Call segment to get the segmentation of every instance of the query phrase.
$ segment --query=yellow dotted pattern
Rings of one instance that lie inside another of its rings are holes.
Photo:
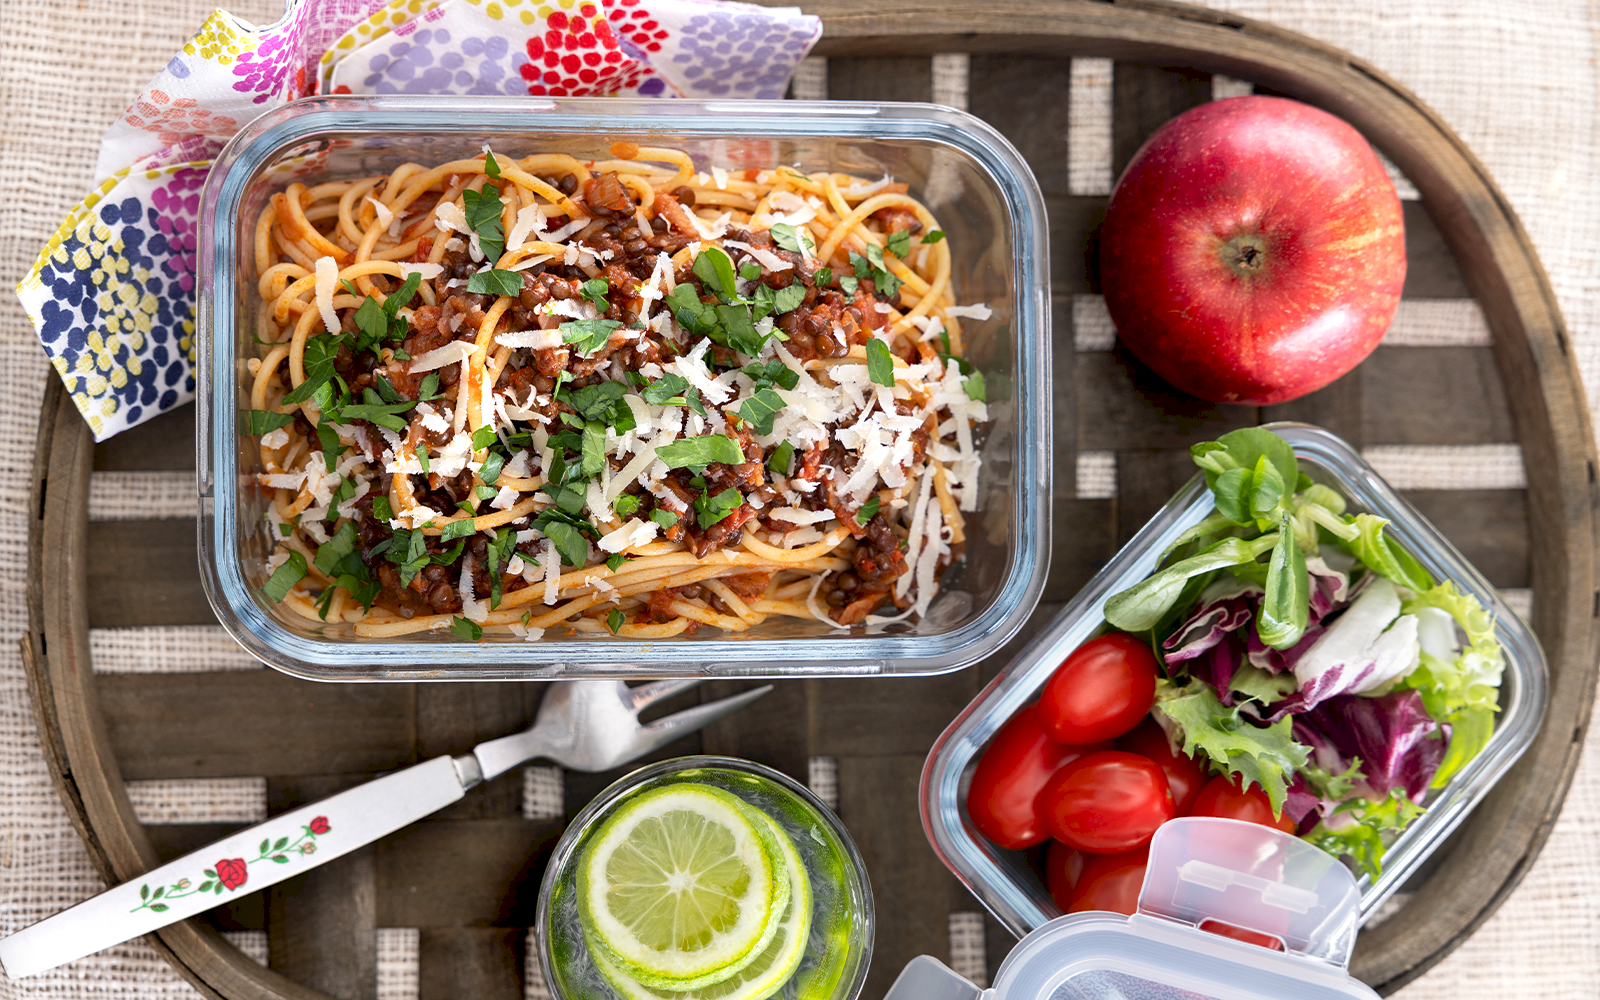
[[[125,388],[130,379],[142,375],[145,363],[138,355],[145,350],[160,306],[159,298],[144,289],[152,274],[145,267],[134,268],[122,254],[126,246],[120,236],[101,220],[93,208],[131,174],[125,168],[92,192],[67,216],[17,290],[32,315],[43,287],[39,272],[48,261],[86,273],[94,285],[99,327],[87,333],[85,350],[71,366],[62,356],[50,360],[97,439],[122,405],[113,391]],[[183,322],[176,347],[193,364],[197,361],[193,320]],[[139,179],[153,181],[185,168],[209,166],[209,160],[191,164],[180,164],[141,172]],[[66,245],[69,239],[80,245],[69,255]]]
[[[555,0],[554,4],[546,0],[467,0],[467,2],[482,9],[483,13],[493,20],[499,21],[509,19],[513,13],[524,25],[531,25],[546,19],[557,10],[570,11],[578,6],[586,0]]]
[[[319,71],[323,84],[323,93],[327,91],[333,68],[337,62],[357,49],[387,34],[395,28],[439,6],[442,0],[390,0],[387,4],[376,11],[366,20],[355,25],[342,36],[320,57]]]
[[[215,61],[224,66],[232,64],[243,52],[254,50],[259,42],[253,35],[242,30],[230,15],[218,9],[204,22],[200,30],[185,45],[183,51],[189,55]]]

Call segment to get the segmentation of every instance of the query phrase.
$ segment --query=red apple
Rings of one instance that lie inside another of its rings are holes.
[[[1403,216],[1393,185],[1369,143],[1343,120],[1300,102],[1265,96],[1246,96],[1210,102],[1176,117],[1157,130],[1129,163],[1112,196],[1101,234],[1101,280],[1106,301],[1120,337],[1140,360],[1179,389],[1207,400],[1248,405],[1280,403],[1321,388],[1352,369],[1376,347],[1395,315],[1405,275]]]

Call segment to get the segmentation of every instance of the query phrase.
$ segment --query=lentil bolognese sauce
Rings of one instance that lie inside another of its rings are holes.
[[[965,542],[963,512],[976,509],[979,462],[973,431],[987,420],[982,378],[962,361],[961,319],[988,316],[985,306],[956,306],[950,287],[951,255],[935,218],[897,182],[783,169],[700,172],[684,151],[615,143],[611,160],[583,162],[565,154],[481,155],[428,168],[407,163],[385,176],[286,188],[263,209],[255,233],[259,357],[249,361],[250,408],[240,418],[259,449],[274,551],[262,595],[310,619],[351,622],[356,634],[375,638],[442,628],[475,641],[488,629],[533,638],[554,627],[653,639],[711,626],[736,632],[779,614],[845,626],[922,614]]]

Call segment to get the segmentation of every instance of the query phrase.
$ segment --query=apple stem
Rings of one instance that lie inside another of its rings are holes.
[[[1235,274],[1242,277],[1251,275],[1262,270],[1265,265],[1267,254],[1264,240],[1256,235],[1243,235],[1227,240],[1224,245],[1223,259]]]

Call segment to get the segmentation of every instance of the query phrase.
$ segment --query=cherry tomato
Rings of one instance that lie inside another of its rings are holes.
[[[1163,728],[1152,718],[1148,716],[1132,730],[1116,740],[1116,749],[1140,754],[1156,762],[1165,774],[1172,795],[1177,816],[1189,815],[1202,788],[1207,783],[1207,775],[1200,762],[1180,752],[1174,754]]]
[[[1148,860],[1148,847],[1116,854],[1086,855],[1082,870],[1065,910],[1069,913],[1097,910],[1108,911],[1131,915],[1136,912],[1138,898],[1143,882]]]
[[[975,826],[984,836],[1003,848],[1018,849],[1042,843],[1049,835],[1035,805],[1041,790],[1060,767],[1085,753],[1105,747],[1071,747],[1052,740],[1043,732],[1036,703],[1020,711],[1000,729],[978,762],[967,799],[968,812]]]
[[[1050,779],[1039,796],[1039,807],[1049,834],[1071,847],[1091,853],[1121,853],[1146,845],[1158,827],[1175,816],[1174,804],[1161,767],[1148,758],[1128,752],[1110,750],[1087,754],[1066,766]]]
[[[1284,945],[1278,938],[1214,920],[1207,920],[1198,925],[1200,930],[1241,941],[1280,951],[1284,950]]]
[[[1055,902],[1065,913],[1070,903],[1072,890],[1085,866],[1086,859],[1091,857],[1056,840],[1048,841],[1045,858],[1046,885]]]
[[[1238,779],[1231,775],[1213,777],[1201,790],[1190,815],[1195,816],[1210,816],[1240,820],[1274,828],[1287,833],[1294,833],[1295,825],[1286,814],[1275,818],[1269,800],[1264,792],[1255,784],[1241,792]]]
[[[1039,705],[1045,731],[1062,743],[1080,745],[1114,739],[1132,729],[1149,712],[1154,702],[1158,664],[1152,650],[1139,639],[1124,633],[1109,633],[1087,642],[1068,656],[1045,685]]]

